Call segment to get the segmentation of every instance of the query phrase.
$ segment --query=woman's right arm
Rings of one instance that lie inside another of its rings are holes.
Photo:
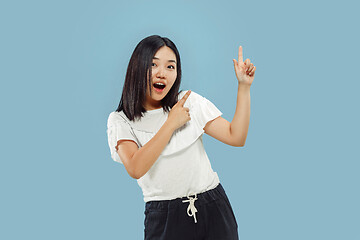
[[[118,140],[118,149],[117,151],[120,157],[123,161],[125,167],[129,175],[134,178],[138,179],[145,175],[159,157],[161,153],[169,142],[174,131],[183,125],[187,122],[191,120],[189,113],[189,109],[183,106],[191,91],[188,91],[181,100],[176,103],[171,110],[166,121],[153,138],[148,141],[145,145],[139,148],[135,142],[131,140]]]
[[[118,153],[120,157],[123,161],[125,167],[127,171],[132,178],[138,179],[145,175],[159,157],[161,153],[168,143],[174,131],[173,127],[170,126],[169,122],[165,122],[153,138],[148,141],[143,147],[139,148],[136,143],[131,140],[120,140],[118,146]]]

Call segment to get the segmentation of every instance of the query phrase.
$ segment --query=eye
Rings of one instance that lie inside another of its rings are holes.
[[[153,67],[155,63],[152,63],[152,65]]]
[[[172,65],[168,66],[171,67],[174,69],[176,68]]]

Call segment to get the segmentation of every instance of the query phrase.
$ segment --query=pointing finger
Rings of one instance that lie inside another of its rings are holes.
[[[239,47],[238,58],[238,62],[241,63],[243,62],[243,55],[242,50],[242,46]]]
[[[191,90],[188,90],[187,92],[182,98],[179,102],[179,103],[182,107],[185,103],[185,102],[190,94],[191,92]]]

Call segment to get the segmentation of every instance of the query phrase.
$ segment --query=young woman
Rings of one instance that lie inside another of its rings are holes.
[[[202,142],[202,136],[204,132],[226,144],[239,147],[244,146],[248,130],[250,114],[250,86],[254,78],[255,68],[248,58],[243,62],[241,45],[239,49],[239,61],[233,60],[236,76],[238,80],[238,94],[235,115],[231,123],[221,117],[222,113],[212,102],[191,90],[179,92],[181,80],[181,66],[179,53],[174,43],[169,38],[152,35],[139,42],[132,55],[128,66],[121,99],[117,110],[109,114],[107,125],[108,141],[112,159],[123,164],[129,175],[137,181],[142,190],[145,204],[144,235],[146,239],[166,240],[187,239],[205,239],[228,240],[238,239],[238,226],[229,200],[219,180],[217,173],[213,171]]]

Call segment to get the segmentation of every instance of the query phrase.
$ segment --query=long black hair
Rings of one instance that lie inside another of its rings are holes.
[[[146,110],[143,105],[146,98],[146,88],[149,87],[151,96],[151,84],[152,68],[151,68],[154,55],[161,47],[166,46],[170,48],[175,53],[177,65],[176,67],[177,71],[177,77],[172,87],[166,96],[161,100],[163,111],[169,112],[172,107],[176,104],[178,97],[181,80],[181,67],[180,56],[176,46],[171,40],[165,37],[161,37],[158,35],[151,35],[140,41],[133,52],[129,62],[127,70],[121,98],[119,105],[116,111],[118,112],[122,110],[129,120],[133,121],[136,118],[141,118]],[[148,78],[146,75],[148,72]]]

